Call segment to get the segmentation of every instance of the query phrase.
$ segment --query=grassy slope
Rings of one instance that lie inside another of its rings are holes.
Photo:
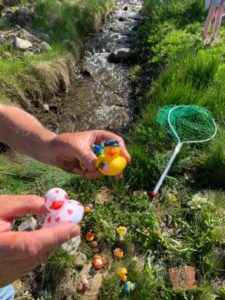
[[[102,254],[107,255],[105,249],[113,250],[117,245],[125,250],[125,257],[123,261],[115,261],[109,254],[107,258],[112,264],[98,299],[127,299],[123,291],[123,286],[114,272],[119,265],[128,267],[130,280],[138,283],[139,288],[132,298],[141,300],[161,299],[225,299],[224,270],[224,202],[224,140],[223,135],[224,122],[223,115],[225,96],[225,90],[223,86],[224,70],[223,58],[224,48],[223,43],[218,43],[213,48],[203,47],[199,40],[202,30],[205,13],[198,0],[172,1],[161,1],[162,5],[154,9],[155,1],[149,0],[145,3],[154,11],[146,9],[146,13],[151,15],[151,19],[145,23],[139,31],[139,37],[143,43],[141,49],[146,60],[144,65],[135,66],[132,77],[137,79],[147,73],[149,69],[154,72],[155,81],[145,86],[145,94],[139,92],[137,84],[136,94],[141,96],[141,104],[144,108],[140,120],[134,127],[129,138],[129,148],[133,156],[133,163],[127,168],[123,182],[116,182],[112,179],[106,179],[96,182],[89,182],[29,160],[20,160],[18,165],[4,159],[0,162],[1,184],[2,193],[34,193],[43,194],[49,187],[58,186],[65,188],[72,197],[78,198],[85,203],[95,203],[95,198],[98,188],[105,185],[111,188],[113,198],[103,205],[96,204],[94,213],[86,217],[82,223],[83,232],[92,229],[97,236],[103,250]],[[171,103],[196,103],[205,106],[211,110],[219,126],[219,133],[213,141],[205,145],[190,147],[184,147],[162,188],[158,202],[149,202],[145,192],[152,189],[170,155],[174,145],[156,123],[156,113],[159,107]],[[186,264],[196,267],[197,275],[197,288],[189,292],[173,289],[168,281],[167,268]],[[54,284],[58,283],[54,270],[63,265],[67,267],[70,262],[61,253],[61,261],[56,252],[51,261],[51,268],[48,263],[44,269],[42,285],[54,299]],[[128,234],[124,240],[120,239],[115,230],[118,225],[128,226]],[[83,242],[82,249],[91,260],[92,255],[87,245]],[[220,40],[224,36],[225,31],[220,29]],[[143,271],[142,266],[143,262],[147,263]]]
[[[82,44],[85,37],[90,31],[94,29],[100,19],[110,11],[114,2],[112,0],[102,1],[93,0],[83,1],[68,0],[58,1],[49,0],[45,1],[40,0],[36,1],[31,1],[35,7],[35,13],[36,17],[33,23],[27,25],[27,29],[33,31],[37,36],[45,34],[50,38],[46,41],[51,45],[52,49],[47,53],[29,56],[18,50],[10,47],[3,43],[0,46],[0,56],[2,56],[0,63],[1,72],[0,75],[0,100],[4,102],[8,97],[8,101],[18,97],[14,95],[22,94],[31,100],[35,100],[35,92],[39,97],[39,102],[44,97],[48,96],[49,90],[44,81],[48,79],[48,75],[44,73],[44,69],[41,74],[37,72],[36,65],[42,62],[53,62],[63,58],[65,61],[72,60],[77,57],[82,49]],[[14,24],[9,24],[6,22],[0,22],[0,29],[10,29]],[[24,5],[29,5],[28,1],[24,1]],[[55,83],[53,78],[52,87]]]

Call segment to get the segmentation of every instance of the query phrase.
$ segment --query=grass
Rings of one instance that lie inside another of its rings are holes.
[[[126,169],[124,179],[118,183],[111,178],[104,178],[98,181],[88,181],[33,161],[18,157],[2,158],[0,162],[1,192],[7,194],[24,194],[33,193],[41,195],[50,188],[57,186],[64,188],[72,198],[78,199],[84,203],[93,203],[95,208],[93,213],[85,217],[81,224],[83,233],[92,230],[99,242],[101,253],[106,256],[110,264],[109,273],[104,282],[98,299],[128,299],[123,290],[123,285],[115,273],[118,266],[127,266],[129,279],[138,283],[138,290],[132,295],[133,299],[177,300],[225,299],[224,249],[225,245],[224,226],[225,205],[224,198],[224,175],[225,165],[224,138],[225,88],[224,45],[220,41],[213,47],[203,46],[200,41],[205,13],[202,3],[196,0],[172,1],[145,0],[145,14],[150,17],[138,30],[138,46],[132,50],[140,60],[135,62],[131,76],[135,85],[134,93],[140,106],[138,118],[128,137],[128,146],[133,158],[132,162]],[[157,201],[149,201],[148,193],[152,190],[167,162],[175,145],[156,122],[156,115],[159,108],[171,104],[195,104],[204,106],[212,112],[218,125],[218,133],[214,140],[203,145],[184,146],[163,185]],[[172,287],[168,277],[168,268],[189,265],[196,267],[197,288],[186,292]],[[48,295],[44,299],[55,299],[54,288],[49,286],[50,277],[58,267],[64,272],[72,267],[70,257],[65,256],[63,252],[57,252],[44,267],[42,279],[43,286],[47,287]],[[98,192],[103,187],[111,188],[111,197],[102,205],[96,200]],[[112,251],[117,247],[124,249],[125,257],[119,261],[113,258]],[[81,250],[90,260],[93,255],[87,242],[82,241]],[[117,226],[127,226],[128,234],[122,239],[116,232]],[[59,4],[55,4],[49,9],[56,10],[61,17],[68,11],[59,8]],[[219,39],[225,39],[225,30],[220,28]],[[57,36],[50,33],[52,42],[57,44]],[[50,20],[48,30],[54,29],[54,22]],[[39,9],[46,5],[43,1]],[[152,81],[148,79],[150,72]],[[52,283],[60,284],[59,280]]]
[[[95,30],[99,22],[110,10],[114,2],[111,0],[103,1],[89,0],[84,3],[81,1],[57,1],[49,0],[45,1],[39,0],[33,3],[36,19],[31,23],[26,25],[26,29],[34,33],[38,37],[48,36],[48,42],[53,48],[46,53],[31,55],[27,55],[27,53],[13,48],[3,43],[0,47],[0,66],[1,70],[0,79],[0,90],[3,97],[20,98],[19,95],[23,95],[23,98],[27,98],[34,102],[33,105],[37,107],[40,100],[39,107],[44,98],[49,96],[49,88],[45,83],[48,79],[48,75],[43,72],[41,74],[37,72],[36,67],[40,62],[53,63],[63,59],[69,66],[68,56],[76,60],[83,48],[83,42],[88,33]],[[1,30],[13,28],[14,24],[10,24],[1,19],[0,26]],[[29,110],[28,101],[24,103],[19,103],[25,108]],[[23,5],[30,5],[30,3],[24,0]],[[57,81],[52,83],[52,86],[59,85]],[[10,7],[15,10],[19,7]],[[55,87],[54,94],[58,91]]]

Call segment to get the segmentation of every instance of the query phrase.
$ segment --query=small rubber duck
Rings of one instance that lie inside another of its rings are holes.
[[[91,232],[87,232],[85,235],[85,239],[88,241],[93,241],[95,237],[93,233]]]
[[[124,255],[124,253],[122,249],[118,248],[114,249],[113,253],[115,258],[119,259],[123,257]]]
[[[126,282],[127,281],[127,277],[128,273],[126,268],[125,267],[122,267],[118,268],[116,273],[123,282]]]
[[[50,228],[55,226],[56,225],[64,223],[71,223],[78,224],[82,220],[84,213],[84,207],[80,202],[75,200],[69,199],[68,195],[65,190],[57,187],[49,190],[44,196],[45,202],[45,206],[48,211],[48,213],[45,218],[44,221],[43,228]]]
[[[93,204],[88,204],[84,205],[84,210],[85,214],[89,214],[93,212],[94,210]]]
[[[131,293],[134,293],[137,288],[137,284],[135,283],[133,283],[129,281],[127,281],[126,283],[125,281],[124,290],[127,295],[133,294]]]
[[[92,261],[92,265],[95,270],[98,270],[104,268],[106,265],[107,264],[106,259],[99,255],[95,255]]]
[[[120,154],[120,146],[118,141],[116,140],[110,140],[103,142],[100,146],[98,145],[93,145],[92,148],[93,151],[97,156],[96,166],[102,174],[110,176],[114,176],[120,174],[123,170],[126,167],[127,163],[126,159],[122,156]]]

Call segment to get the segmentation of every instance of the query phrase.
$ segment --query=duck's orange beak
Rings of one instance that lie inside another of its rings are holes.
[[[117,153],[116,149],[112,148],[106,153],[110,156],[113,156],[117,154]]]

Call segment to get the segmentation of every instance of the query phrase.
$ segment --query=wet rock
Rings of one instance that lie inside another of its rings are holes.
[[[125,18],[121,16],[122,17],[120,17],[117,19],[121,22],[124,22],[125,20]]]
[[[82,75],[86,77],[91,77],[91,72],[89,70],[85,69],[86,70],[82,70]]]
[[[108,61],[112,63],[116,63],[127,62],[128,60],[128,55],[130,51],[130,49],[128,48],[122,48],[118,49],[111,53],[110,54],[108,57]]]
[[[194,267],[185,265],[187,266],[183,266],[175,268],[170,268],[168,271],[170,280],[174,288],[183,289],[181,290],[187,291],[196,288],[196,284],[195,275],[196,271]]]

